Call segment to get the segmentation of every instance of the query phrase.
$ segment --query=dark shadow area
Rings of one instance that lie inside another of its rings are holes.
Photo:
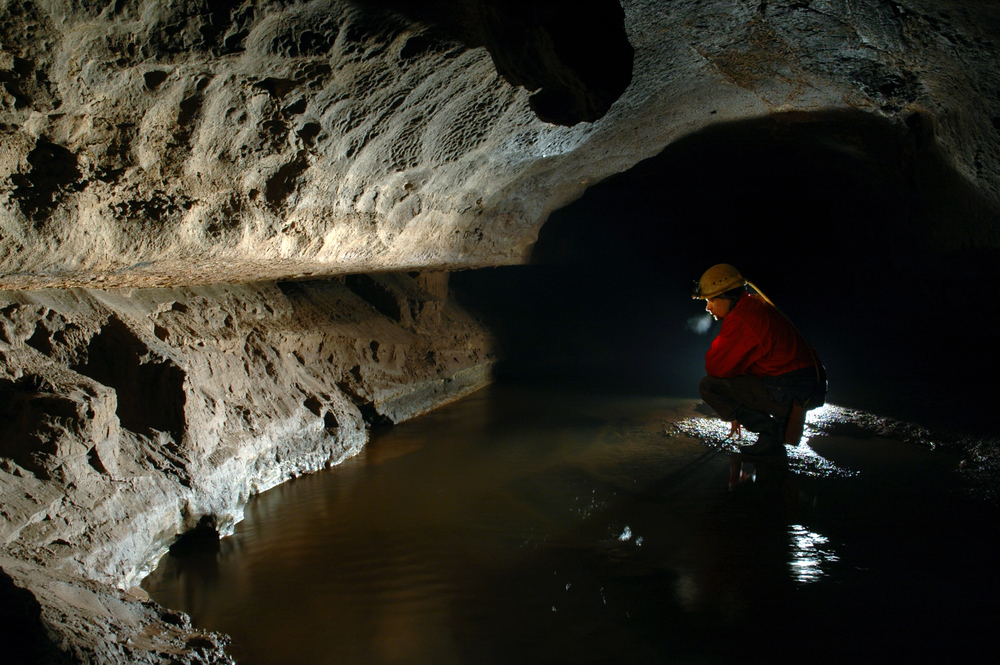
[[[59,203],[61,197],[68,191],[80,191],[85,185],[79,181],[81,176],[75,155],[64,147],[40,139],[26,158],[31,169],[25,174],[16,173],[11,175],[11,181],[14,186],[11,196],[18,204],[24,216],[39,225],[48,217]]]
[[[145,344],[121,321],[112,315],[97,335],[88,344],[86,361],[70,368],[116,391],[117,400],[116,412],[122,427],[138,434],[153,436],[154,430],[169,433],[176,447],[180,445],[186,427],[184,409],[186,398],[183,387],[185,372],[172,362],[154,356]]]
[[[634,52],[624,29],[624,11],[617,0],[591,1],[583,7],[572,0],[431,0],[419,2],[411,0],[353,0],[353,4],[369,13],[388,9],[402,14],[411,20],[434,26],[434,32],[444,38],[457,40],[470,47],[486,47],[498,72],[511,84],[533,92],[528,103],[542,121],[568,126],[599,120],[631,83]],[[410,39],[400,56],[405,58],[434,47],[425,36]]]
[[[818,114],[788,114],[715,126],[673,143],[659,155],[589,189],[581,199],[553,214],[541,231],[531,265],[457,273],[451,284],[464,304],[480,314],[500,338],[504,360],[497,369],[500,380],[577,383],[603,389],[695,396],[705,353],[719,325],[700,336],[689,328],[689,319],[703,314],[703,304],[690,300],[691,285],[709,265],[732,262],[785,312],[818,350],[830,373],[830,402],[939,426],[988,430],[993,377],[1000,368],[1000,299],[988,294],[1000,278],[996,210],[940,156],[930,125],[918,115],[901,127],[856,111]]]
[[[40,604],[31,592],[16,585],[11,577],[0,568],[0,642],[3,646],[3,658],[6,663],[25,665],[56,665],[77,662],[58,647],[50,637],[42,620]]]
[[[215,520],[209,516],[203,516],[194,528],[180,535],[170,547],[169,552],[172,556],[181,558],[202,556],[206,554],[213,556],[220,550],[220,535],[216,527]]]
[[[81,418],[77,411],[77,404],[71,399],[55,393],[54,388],[38,375],[27,374],[14,381],[0,379],[0,457],[9,459],[42,480],[51,480],[53,468],[59,465],[53,460],[57,452],[57,443],[61,433],[67,429],[80,429]]]

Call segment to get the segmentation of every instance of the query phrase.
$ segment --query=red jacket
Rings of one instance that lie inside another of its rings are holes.
[[[706,355],[706,370],[708,375],[719,378],[729,378],[744,374],[759,376],[773,376],[796,370],[814,366],[814,360],[807,343],[783,315],[758,296],[749,294],[740,298],[727,315],[723,317],[720,331]]]

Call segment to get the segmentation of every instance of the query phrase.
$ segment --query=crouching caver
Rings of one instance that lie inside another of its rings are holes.
[[[723,419],[731,422],[731,436],[742,439],[741,427],[758,434],[757,443],[742,447],[742,452],[765,455],[784,453],[783,443],[797,444],[801,438],[806,410],[820,406],[824,403],[827,386],[825,371],[816,353],[794,326],[763,294],[731,265],[719,264],[706,271],[696,285],[693,298],[707,300],[706,310],[717,320],[722,321],[720,330],[706,355],[706,376],[699,385],[702,398]],[[747,293],[748,283],[758,294]]]

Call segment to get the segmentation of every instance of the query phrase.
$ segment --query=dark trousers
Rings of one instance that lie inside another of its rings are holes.
[[[748,430],[783,440],[785,427],[794,401],[803,403],[817,391],[816,369],[807,368],[771,377],[761,377],[742,375],[730,378],[704,377],[699,385],[702,398],[723,420],[730,421],[737,420]]]

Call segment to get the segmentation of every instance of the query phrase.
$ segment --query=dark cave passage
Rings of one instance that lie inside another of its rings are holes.
[[[832,401],[928,424],[986,428],[991,377],[1000,367],[995,321],[1000,319],[1000,300],[988,294],[999,278],[996,212],[940,155],[930,126],[917,115],[903,128],[858,112],[816,114],[788,114],[715,126],[675,142],[659,155],[589,189],[581,199],[553,214],[541,231],[531,265],[458,273],[452,282],[460,297],[499,334],[504,360],[497,371],[499,380],[569,383],[606,390],[696,396],[705,351],[718,326],[699,336],[688,325],[704,306],[690,300],[691,285],[709,265],[732,262],[786,312],[818,350],[830,373]]]

